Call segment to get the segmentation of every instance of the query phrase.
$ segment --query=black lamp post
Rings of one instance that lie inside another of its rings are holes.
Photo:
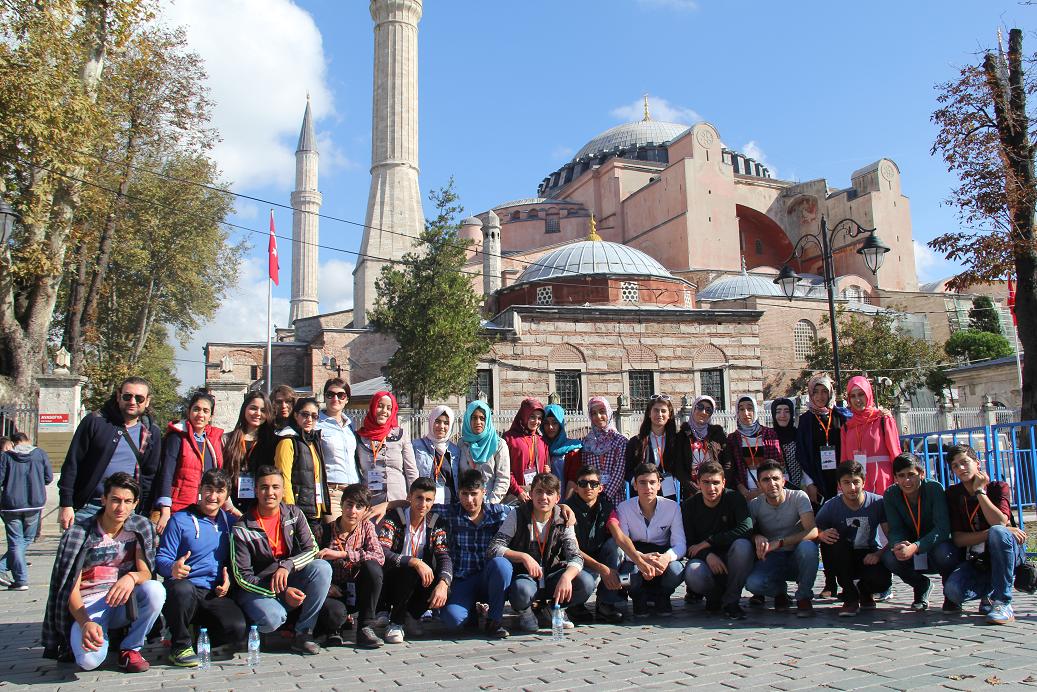
[[[14,209],[0,195],[0,247],[7,245],[13,235],[14,225],[18,217]]]
[[[850,239],[863,235],[867,236],[856,253],[862,255],[868,268],[875,274],[883,263],[885,254],[891,250],[877,237],[875,228],[866,228],[852,218],[845,218],[836,223],[829,229],[826,218],[822,215],[819,233],[804,234],[797,242],[790,257],[782,267],[778,276],[774,281],[790,301],[795,297],[796,286],[801,277],[791,268],[790,263],[794,258],[801,257],[808,242],[813,242],[820,248],[822,257],[823,276],[827,291],[832,341],[836,393],[841,392],[841,374],[834,291],[835,287],[835,276],[833,250],[834,239],[842,229]]]

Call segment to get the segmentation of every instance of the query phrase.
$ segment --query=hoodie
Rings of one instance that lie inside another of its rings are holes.
[[[30,512],[42,510],[46,503],[46,486],[52,482],[53,476],[50,460],[42,449],[26,444],[22,444],[0,455],[0,512]]]

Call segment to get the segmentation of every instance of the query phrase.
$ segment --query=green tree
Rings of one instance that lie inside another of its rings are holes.
[[[989,333],[993,334],[1002,335],[1002,329],[998,311],[992,299],[987,296],[979,295],[974,298],[972,306],[969,311],[970,329]]]
[[[948,339],[944,346],[945,352],[953,358],[969,361],[978,361],[1006,357],[1013,354],[1013,349],[1007,339],[1003,335],[975,329],[957,331]]]
[[[929,381],[933,373],[939,371],[942,355],[940,348],[924,340],[903,333],[897,324],[897,312],[883,311],[871,315],[839,309],[837,316],[843,386],[850,376],[862,374],[873,380],[888,378],[890,385],[873,387],[880,406],[892,407],[901,394],[910,395]],[[792,384],[798,390],[802,390],[810,376],[817,371],[832,372],[834,367],[831,341],[819,337],[807,359],[807,367]],[[826,315],[822,320],[822,326],[829,323]]]
[[[388,378],[394,390],[409,394],[415,407],[422,408],[426,400],[462,393],[475,377],[478,360],[490,347],[481,330],[481,297],[474,289],[471,277],[463,272],[468,242],[459,238],[457,219],[461,211],[452,177],[447,185],[429,196],[437,211],[437,217],[427,220],[415,251],[405,255],[399,264],[386,264],[376,282],[378,300],[371,314],[373,328],[394,337],[400,346],[388,362]]]

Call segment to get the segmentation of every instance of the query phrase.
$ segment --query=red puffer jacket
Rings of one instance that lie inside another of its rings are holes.
[[[197,445],[193,435],[184,422],[173,421],[169,424],[163,444],[163,459],[159,474],[156,504],[169,504],[171,511],[175,512],[198,501],[200,489],[200,483],[204,470],[202,455],[203,451]],[[212,426],[206,426],[204,454],[210,468],[222,468],[223,463],[222,446],[223,430]]]

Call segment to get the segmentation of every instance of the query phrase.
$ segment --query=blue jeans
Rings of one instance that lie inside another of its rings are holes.
[[[1013,534],[1004,526],[994,526],[989,529],[986,546],[989,563],[989,568],[985,570],[977,569],[972,561],[967,560],[960,563],[947,578],[944,587],[944,594],[947,599],[959,605],[966,601],[984,597],[1009,604],[1012,600],[1015,567],[1025,559],[1025,545],[1020,545]]]
[[[596,597],[596,602],[614,605],[624,602],[625,598],[622,590],[612,590],[607,588],[598,573],[585,568],[583,572],[597,584]],[[592,557],[602,564],[614,569],[618,569],[623,556],[614,540],[610,537]]]
[[[650,580],[645,580],[640,571],[634,568],[631,574],[628,590],[632,600],[636,602],[643,598],[648,600],[657,599],[668,599],[673,593],[683,580],[684,566],[679,560],[674,560],[668,564],[663,574]],[[627,573],[634,565],[630,562],[625,562],[625,567],[620,570]]]
[[[797,581],[795,599],[800,600],[812,598],[812,588],[815,581],[819,563],[818,546],[812,541],[802,541],[791,550],[779,550],[768,553],[763,560],[756,563],[746,581],[746,588],[755,595],[770,596],[787,595],[787,581]]]
[[[331,564],[321,559],[315,559],[300,570],[291,571],[286,585],[300,589],[306,596],[300,608],[300,612],[295,631],[312,633],[318,616],[327,596],[332,577]],[[269,633],[278,630],[287,620],[287,606],[284,602],[284,593],[271,597],[242,590],[238,590],[236,599],[249,620],[257,625],[260,632]]]
[[[743,588],[755,561],[755,549],[750,539],[741,538],[734,541],[724,555],[720,556],[727,569],[727,574],[714,575],[704,559],[693,558],[689,560],[685,569],[684,578],[688,591],[708,597],[711,600],[724,605],[737,604],[740,600]]]
[[[11,569],[14,584],[28,584],[28,573],[25,558],[26,548],[35,538],[39,523],[39,511],[31,512],[4,512],[2,516],[5,527],[8,547],[8,552],[0,561],[0,570]]]
[[[505,601],[505,593],[512,581],[513,565],[507,559],[500,557],[486,562],[481,572],[453,580],[446,606],[440,612],[440,617],[447,629],[456,631],[461,628],[468,619],[477,600],[482,600],[489,605],[488,620],[498,622],[502,620]]]
[[[553,600],[555,587],[566,568],[561,568],[545,576],[545,584],[542,588],[538,586],[538,580],[524,573],[513,577],[508,594],[512,608],[517,611],[528,609],[535,600]],[[593,581],[585,572],[580,571],[572,581],[572,594],[570,600],[566,603],[558,604],[564,607],[583,604],[589,599],[594,587]],[[506,558],[495,558],[495,560],[502,560]]]
[[[103,596],[92,603],[86,609],[90,619],[100,624],[104,632],[104,640],[98,651],[86,651],[82,645],[82,631],[78,622],[73,623],[70,635],[70,647],[77,663],[83,670],[94,670],[104,663],[107,656],[109,643],[108,634],[111,628],[129,627],[128,632],[121,642],[121,650],[140,650],[148,633],[160,615],[165,600],[166,592],[162,585],[156,580],[150,580],[135,587],[132,595],[138,610],[136,619],[131,622],[127,616],[125,605],[114,608],[109,607]]]
[[[902,581],[916,590],[920,590],[928,584],[925,574],[937,574],[945,578],[950,574],[961,559],[961,550],[949,541],[943,541],[932,548],[927,554],[928,568],[924,570],[915,570],[914,565],[914,557],[902,561],[897,558],[891,550],[884,552],[881,559],[884,566],[892,573],[898,576]]]

